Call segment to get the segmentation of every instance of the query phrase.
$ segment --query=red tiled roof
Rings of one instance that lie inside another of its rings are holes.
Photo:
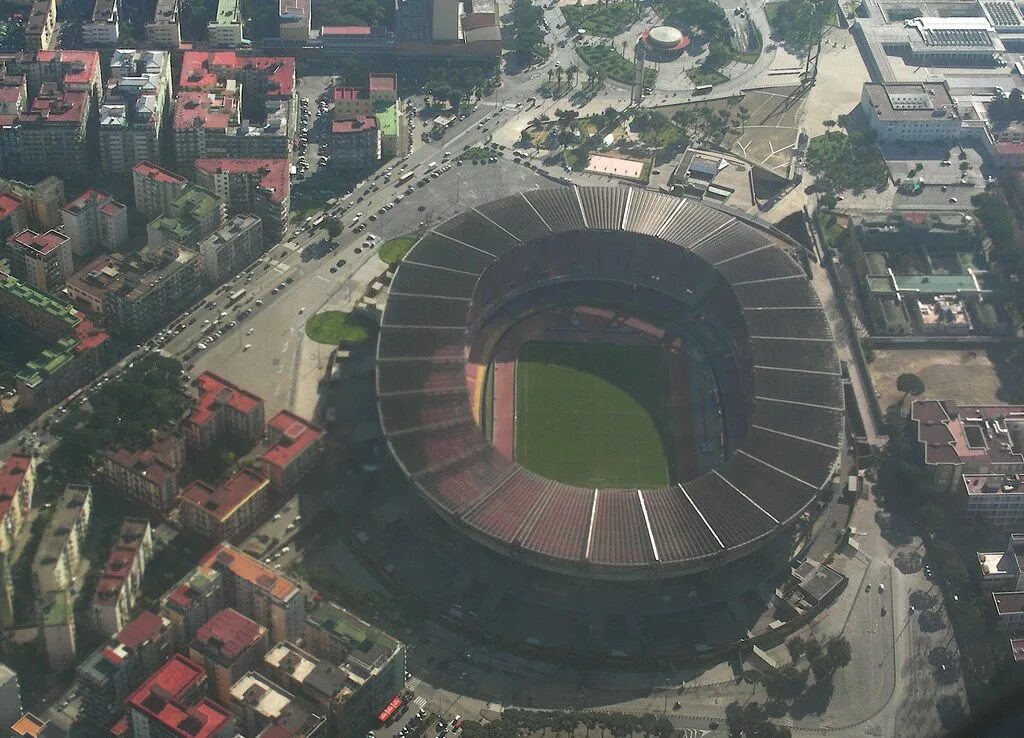
[[[88,189],[73,200],[68,202],[63,208],[63,210],[75,214],[88,206],[98,202],[103,203],[113,200],[110,196],[100,191],[92,189]]]
[[[8,218],[16,209],[22,205],[22,199],[9,193],[0,194],[0,218]]]
[[[127,716],[123,716],[110,728],[110,734],[116,738],[128,738],[131,734],[131,726]]]
[[[371,73],[369,76],[369,87],[370,91],[397,91],[397,75],[390,73]]]
[[[14,498],[30,467],[32,459],[28,456],[14,454],[9,457],[0,471],[0,521],[4,520],[14,502]]]
[[[109,216],[115,216],[127,209],[124,205],[113,200],[109,200],[100,207],[101,212]]]
[[[11,247],[20,246],[27,248],[41,255],[45,255],[58,248],[68,240],[67,236],[54,229],[41,234],[35,232],[30,229],[26,229],[8,238],[8,243]]]
[[[224,403],[242,414],[247,414],[255,410],[262,402],[260,398],[246,391],[239,388],[228,381],[211,372],[205,372],[196,379],[200,394],[196,410],[192,414],[189,419],[192,424],[203,425],[213,417],[215,409]]]
[[[247,468],[243,468],[224,483],[215,488],[200,480],[191,484],[182,494],[182,500],[202,510],[222,522],[228,519],[237,508],[269,484],[267,479]]]
[[[0,102],[5,103],[17,103],[21,97],[22,91],[21,85],[4,84],[0,84]]]
[[[954,417],[941,402],[934,400],[915,400],[912,405],[911,417],[917,423],[918,441],[924,444],[925,462],[929,464],[960,464],[969,463],[986,467],[993,464],[1024,464],[1024,456],[1006,429],[1007,421],[1018,423],[1024,422],[1024,405],[958,405]],[[997,424],[1002,430],[996,432]]]
[[[75,334],[79,342],[75,347],[75,352],[80,354],[98,347],[107,342],[111,338],[107,332],[97,328],[89,319],[84,319],[75,326]]]
[[[284,468],[295,458],[323,437],[324,431],[300,417],[286,410],[282,410],[269,421],[268,428],[273,428],[281,434],[281,438],[275,444],[265,451],[261,458],[271,464],[280,468]]]
[[[115,635],[115,639],[126,647],[134,649],[161,632],[164,624],[160,616],[150,611],[146,610],[128,623]]]
[[[259,588],[282,600],[290,597],[299,591],[298,586],[292,581],[277,574],[274,570],[226,543],[222,543],[214,547],[200,562],[200,567],[207,569],[220,568],[227,569],[236,577],[248,582],[255,587]]]
[[[927,214],[922,211],[915,211],[911,212],[905,212],[901,214],[904,220],[907,222],[921,225],[925,223],[927,219]]]
[[[366,94],[363,89],[354,87],[336,87],[334,91],[334,101],[361,99],[366,98]]]
[[[215,89],[221,86],[223,77],[235,78],[243,71],[261,71],[266,78],[266,94],[268,98],[279,98],[290,99],[294,91],[295,69],[294,58],[281,57],[240,56],[233,51],[204,52],[196,51],[188,51],[183,56],[179,86],[180,90],[206,90]]]
[[[210,92],[180,92],[175,100],[174,105],[173,127],[177,130],[183,130],[191,128],[224,129],[232,125],[237,99]]]
[[[29,109],[16,117],[21,123],[30,124],[80,123],[88,113],[90,94],[83,91],[70,91],[66,90],[55,96],[38,96],[33,100]]]
[[[99,55],[97,51],[59,50],[63,71],[64,85],[88,84],[98,77],[97,71],[99,66]],[[42,60],[43,55],[48,52],[40,52],[36,55],[38,60]]]
[[[206,675],[202,668],[190,660],[179,654],[175,654],[134,692],[127,698],[127,704],[132,708],[152,717],[157,717],[167,702],[181,698],[203,681]]]
[[[344,134],[359,133],[376,129],[376,118],[373,116],[357,116],[354,118],[333,121],[331,130],[332,134]]]
[[[996,151],[1001,154],[1019,154],[1024,153],[1024,142],[997,142],[995,145]]]
[[[241,655],[264,639],[267,631],[265,627],[255,622],[233,609],[227,608],[217,613],[198,629],[192,646],[198,651],[209,654],[215,654],[229,663],[233,662]]]
[[[132,168],[134,172],[158,182],[168,184],[179,184],[183,185],[187,184],[187,180],[157,165],[147,161],[141,161]]]
[[[270,194],[271,201],[280,204],[288,195],[290,191],[290,181],[288,159],[198,159],[193,162],[196,169],[209,174],[231,174],[251,173],[261,175],[259,185]]]

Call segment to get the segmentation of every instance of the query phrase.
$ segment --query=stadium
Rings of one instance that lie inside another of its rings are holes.
[[[566,188],[531,191],[480,205],[436,227],[418,240],[394,273],[378,339],[377,387],[380,422],[394,459],[428,505],[468,537],[519,561],[559,573],[598,579],[646,579],[698,573],[746,556],[792,526],[834,474],[842,443],[844,417],[840,367],[827,320],[801,269],[787,252],[787,239],[766,226],[714,207],[636,188]]]

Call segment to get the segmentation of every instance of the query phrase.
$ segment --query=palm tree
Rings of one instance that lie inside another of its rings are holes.
[[[563,71],[560,66],[556,71],[557,88],[556,89],[560,91],[562,82],[563,75]]]
[[[549,69],[547,73],[548,77],[549,84],[550,84],[554,76],[554,70],[550,69]]]
[[[569,85],[571,88],[573,83],[572,81],[574,77],[578,83],[578,78],[580,70],[578,66],[574,63],[569,67],[567,71],[570,77],[569,81]]]

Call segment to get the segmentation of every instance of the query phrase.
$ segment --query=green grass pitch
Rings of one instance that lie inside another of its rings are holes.
[[[668,404],[668,369],[664,354],[656,347],[598,344],[533,342],[522,345],[516,369],[516,459],[536,473],[562,482],[591,487],[651,487],[667,485],[670,475],[668,450],[671,438]]]

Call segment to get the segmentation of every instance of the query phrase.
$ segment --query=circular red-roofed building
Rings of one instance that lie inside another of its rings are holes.
[[[649,57],[655,59],[663,59],[668,60],[677,58],[689,45],[690,39],[677,28],[665,25],[660,25],[644,31],[640,37],[647,48]]]

